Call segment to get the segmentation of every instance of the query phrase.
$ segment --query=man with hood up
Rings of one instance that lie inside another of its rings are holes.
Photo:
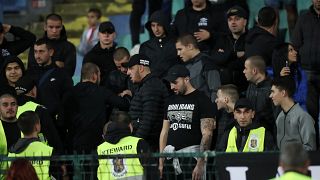
[[[72,77],[74,73],[76,65],[76,49],[74,45],[70,42],[67,39],[66,31],[63,25],[61,16],[55,13],[47,15],[46,20],[44,27],[45,32],[43,38],[47,41],[51,43],[54,49],[54,53],[52,57],[53,62],[59,67],[65,69],[68,74]],[[29,52],[28,61],[28,69],[33,69],[37,67],[38,67],[38,65],[35,59],[34,53],[34,49],[35,48],[31,47]]]
[[[17,27],[7,24],[2,24],[0,21],[0,68],[2,68],[6,57],[11,55],[15,55],[16,56],[23,52],[31,46],[35,42],[36,38],[36,36],[30,32],[23,29],[24,28]],[[5,37],[6,32],[7,33],[11,33],[14,37],[15,41],[8,41]]]
[[[165,76],[168,69],[174,65],[178,63],[178,59],[177,52],[175,46],[175,39],[171,36],[169,22],[166,15],[160,10],[153,13],[149,19],[149,21],[145,24],[145,28],[154,35],[151,39],[143,43],[140,48],[139,53],[144,55],[148,57],[152,61],[150,68],[153,74],[161,78]]]
[[[1,70],[0,83],[0,87],[1,87],[0,91],[0,95],[8,93],[14,95],[16,94],[15,89],[15,85],[18,80],[23,76],[25,72],[25,68],[23,63],[19,57],[10,55],[6,57],[5,57],[3,65]]]

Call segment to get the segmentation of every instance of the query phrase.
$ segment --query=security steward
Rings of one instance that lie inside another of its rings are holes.
[[[109,122],[104,126],[103,133],[103,137],[105,142],[98,146],[97,152],[99,156],[102,155],[128,155],[144,153],[150,152],[150,148],[146,141],[140,138],[135,137],[131,136],[132,128],[130,116],[126,112],[120,111],[114,111],[111,116]],[[99,180],[110,180],[122,178],[127,179],[145,179],[156,179],[158,171],[157,171],[156,167],[146,166],[143,165],[156,163],[155,159],[148,159],[144,157],[136,158],[120,158],[106,159],[100,156],[99,161],[99,166],[97,171],[97,175]]]
[[[19,139],[9,150],[8,157],[27,157],[48,156],[52,156],[53,148],[41,142],[39,138],[38,139],[38,134],[41,129],[40,120],[38,116],[35,112],[31,111],[27,111],[22,113],[18,119],[18,125],[24,136],[24,137]],[[50,161],[46,160],[32,160],[31,162],[36,171],[37,175],[40,180],[50,179],[49,172]]]
[[[33,111],[39,116],[41,125],[41,131],[38,135],[38,136],[41,141],[54,148],[56,152],[62,152],[63,150],[63,146],[61,140],[61,139],[55,126],[53,120],[48,111],[45,107],[37,103],[36,102],[37,93],[36,84],[34,80],[30,75],[26,75],[19,79],[16,84],[15,89],[17,94],[18,108],[16,116],[17,119],[24,112],[29,111]]]
[[[275,144],[272,137],[271,133],[267,131],[264,127],[260,126],[258,122],[255,118],[255,112],[252,104],[250,100],[246,98],[242,98],[237,101],[234,108],[234,118],[237,122],[235,126],[232,129],[225,132],[217,148],[217,151],[234,152],[257,152],[270,151],[275,150]]]

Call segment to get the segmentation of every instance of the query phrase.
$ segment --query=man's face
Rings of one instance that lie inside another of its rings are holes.
[[[45,66],[51,64],[51,57],[53,54],[53,50],[51,49],[49,50],[46,45],[47,44],[43,44],[41,45],[34,45],[34,54],[37,64],[42,65],[40,66]]]
[[[9,62],[5,69],[5,74],[7,79],[9,83],[15,84],[20,78],[21,76],[22,78],[22,70],[18,63],[14,62],[10,63]]]
[[[215,102],[217,105],[218,110],[225,108],[226,108],[226,98],[227,98],[221,90],[219,89],[217,92],[217,99],[216,97]]]
[[[252,123],[252,119],[254,118],[255,112],[253,110],[246,108],[238,108],[236,109],[235,109],[234,113],[234,117],[237,121],[240,127],[246,127]]]
[[[187,78],[180,77],[178,78],[173,82],[170,83],[171,89],[172,90],[173,90],[176,95],[185,95],[186,91],[187,91],[186,82],[185,83],[186,79]]]
[[[125,63],[129,62],[129,57],[127,56],[123,57],[122,59],[118,60],[114,60],[114,62],[118,70],[122,72],[123,74],[127,74],[128,68],[122,66],[123,63]]]
[[[161,38],[165,36],[165,31],[163,26],[156,22],[151,22],[151,27],[152,31],[155,36],[156,37]]]
[[[314,8],[318,10],[319,12],[320,10],[320,0],[313,0],[313,4]]]
[[[247,20],[241,17],[236,16],[234,15],[235,16],[230,16],[228,19],[228,24],[230,31],[234,34],[240,35],[241,34],[245,31],[245,27],[247,22]]]
[[[176,45],[176,47],[178,55],[182,60],[182,61],[186,62],[191,59],[189,47],[188,49],[188,46],[185,46],[183,45],[179,42],[177,42]]]
[[[245,63],[244,67],[245,65],[245,67],[243,71],[244,74],[247,80],[247,81],[252,82],[253,82],[254,73],[253,71],[253,67],[251,65],[250,61],[246,60]]]
[[[140,74],[139,72],[140,68],[138,67],[141,65],[135,65],[133,66],[128,68],[127,75],[129,75],[131,80],[133,83],[137,83],[141,82],[142,79]]]
[[[90,27],[95,26],[98,22],[99,20],[96,13],[92,12],[89,12],[87,16],[88,20],[88,24]]]
[[[275,106],[279,106],[283,98],[283,96],[284,92],[277,88],[276,86],[272,85],[271,90],[271,92],[269,96],[272,100]]]
[[[115,38],[116,36],[114,31],[113,33],[103,32],[104,33],[99,32],[99,40],[102,45],[107,46],[112,46]]]
[[[16,119],[16,115],[17,109],[18,108],[17,103],[15,99],[11,97],[4,97],[0,99],[0,113],[1,119],[11,121]]]
[[[47,35],[49,39],[59,39],[61,34],[62,28],[63,26],[61,21],[59,20],[54,20],[48,19],[45,25],[45,26],[44,30],[47,31]]]

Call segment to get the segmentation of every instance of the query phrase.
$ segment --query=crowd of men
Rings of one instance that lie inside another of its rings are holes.
[[[44,35],[38,39],[30,32],[18,27],[6,24],[0,24],[0,63],[1,67],[0,104],[0,154],[15,157],[35,155],[89,154],[108,155],[156,152],[166,153],[177,152],[202,152],[214,150],[225,152],[258,152],[283,150],[288,143],[296,142],[308,151],[316,150],[319,146],[320,48],[318,44],[320,40],[320,0],[313,0],[313,4],[307,12],[299,17],[292,34],[291,43],[278,43],[277,34],[279,18],[275,9],[271,7],[264,7],[259,10],[256,26],[247,30],[248,13],[243,7],[236,5],[226,11],[214,11],[215,7],[205,0],[192,0],[191,4],[179,10],[171,25],[162,11],[155,11],[144,26],[152,35],[149,40],[141,44],[139,53],[131,56],[126,48],[116,46],[116,29],[111,21],[99,23],[101,12],[97,9],[88,10],[89,27],[85,30],[78,48],[68,41],[61,16],[55,13],[47,15],[44,25]],[[85,178],[109,179],[134,177],[139,178],[158,179],[170,171],[170,179],[205,179],[206,161],[202,158],[195,159],[185,166],[183,160],[177,158],[169,159],[160,158],[158,162],[147,162],[142,158],[125,159],[119,158],[109,161],[99,159],[98,166],[84,165],[84,169],[90,173]],[[50,176],[61,178],[72,175],[72,169],[61,162],[49,170],[49,164],[32,162],[40,179],[45,179]],[[298,103],[305,103],[298,98],[302,69],[307,75],[307,85],[306,110]],[[77,50],[84,55],[80,82],[73,86],[72,77],[75,70]],[[27,68],[17,56],[30,47]],[[7,32],[16,37],[13,41],[8,41],[4,36]],[[0,169],[7,170],[8,164],[1,162]],[[159,164],[156,168],[148,167],[146,163]],[[273,69],[273,77],[267,73],[267,69]]]

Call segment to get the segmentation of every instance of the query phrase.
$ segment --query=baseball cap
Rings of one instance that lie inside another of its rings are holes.
[[[125,67],[131,67],[135,65],[141,65],[149,67],[150,65],[150,61],[148,57],[144,55],[140,54],[137,54],[133,55],[130,59],[128,63],[123,63],[122,65]]]
[[[253,107],[253,106],[250,100],[246,98],[240,98],[242,99],[238,99],[235,104],[234,108],[235,110],[239,108],[245,108],[249,109],[254,110]]]
[[[102,22],[99,26],[99,32],[104,33],[106,32],[110,34],[114,32],[115,32],[115,28],[113,24],[111,23],[113,22],[107,21],[106,22]]]
[[[1,21],[0,23],[0,33],[2,33],[4,31],[3,26]]]
[[[22,77],[17,81],[15,85],[15,89],[18,95],[23,94],[25,94],[31,91],[36,84],[33,78],[32,77],[27,75]]]
[[[183,65],[177,64],[179,65],[175,65],[169,69],[169,70],[166,77],[163,79],[165,79],[170,82],[172,82],[176,80],[177,78],[182,77],[186,77],[190,76],[190,73],[188,69]]]
[[[229,18],[231,16],[235,16],[233,15],[240,17],[247,19],[248,19],[248,14],[242,7],[238,6],[234,6],[230,8],[227,12],[227,17]]]

